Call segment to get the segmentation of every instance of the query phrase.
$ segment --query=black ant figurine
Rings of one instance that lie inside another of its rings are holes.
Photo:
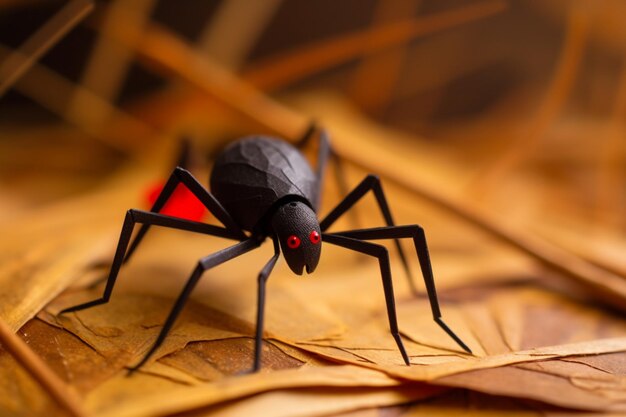
[[[138,364],[130,369],[131,372],[142,366],[163,342],[194,288],[205,271],[259,247],[267,237],[272,237],[275,253],[262,269],[258,277],[257,322],[253,371],[260,369],[266,282],[281,252],[294,274],[313,273],[320,258],[322,242],[342,247],[378,258],[383,284],[391,333],[407,366],[410,362],[398,330],[388,251],[384,246],[368,242],[369,240],[394,239],[413,290],[415,289],[405,257],[397,238],[412,238],[425,282],[434,320],[464,351],[472,352],[442,320],[424,232],[419,225],[395,226],[378,177],[370,174],[355,188],[319,223],[316,213],[319,205],[323,172],[332,153],[327,135],[321,131],[315,173],[297,148],[283,141],[263,136],[246,137],[228,146],[216,159],[210,178],[211,194],[186,170],[178,167],[174,170],[150,211],[131,209],[126,214],[115,255],[104,292],[101,298],[63,310],[60,314],[84,309],[108,302],[121,266],[130,258],[151,225],[183,230],[235,240],[240,242],[200,259],[177,300],[153,346]],[[369,191],[373,192],[387,225],[383,227],[326,233],[331,225]],[[225,227],[221,227],[164,215],[159,213],[179,183],[183,183]],[[312,125],[296,146],[304,146],[316,130]],[[142,227],[129,247],[135,223],[141,223]]]

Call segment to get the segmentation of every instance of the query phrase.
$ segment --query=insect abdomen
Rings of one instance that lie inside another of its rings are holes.
[[[295,147],[281,140],[260,136],[245,138],[228,146],[217,158],[211,174],[210,183],[211,191],[239,225],[246,230],[254,230],[259,222],[277,201],[289,196],[293,196],[310,204],[317,186],[317,180],[305,158]]]

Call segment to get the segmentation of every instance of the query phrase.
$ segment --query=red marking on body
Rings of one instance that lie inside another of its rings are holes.
[[[183,185],[179,184],[168,201],[160,212],[162,214],[194,221],[202,221],[207,211],[206,207]],[[149,206],[152,207],[163,188],[164,184],[160,182],[149,187],[145,193],[145,197]]]

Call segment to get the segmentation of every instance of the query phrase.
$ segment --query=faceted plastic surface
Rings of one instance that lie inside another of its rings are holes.
[[[295,196],[309,205],[317,191],[317,180],[308,162],[296,148],[284,141],[262,136],[254,136],[245,138],[228,146],[216,160],[210,179],[211,191],[239,225],[246,230],[252,230],[277,200],[290,196]]]

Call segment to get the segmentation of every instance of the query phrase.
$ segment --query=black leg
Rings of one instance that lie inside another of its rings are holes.
[[[115,255],[103,294],[100,298],[75,306],[63,310],[58,314],[81,310],[108,302],[112,292],[120,269],[124,261],[125,254],[136,222],[145,225],[154,225],[221,237],[235,240],[239,240],[237,235],[224,228],[207,224],[192,221],[140,210],[131,209],[127,212],[122,228]]]
[[[154,353],[161,345],[175,322],[195,286],[205,271],[216,266],[248,252],[258,247],[261,243],[256,239],[248,239],[201,259],[188,280],[183,290],[178,297],[161,330],[155,342],[139,363],[128,370],[130,374],[142,366]]]
[[[316,162],[315,173],[317,180],[318,188],[312,202],[314,209],[318,209],[321,202],[321,191],[327,164],[332,152],[327,132],[321,129],[319,136],[319,139]],[[313,121],[308,127],[304,134],[297,141],[296,145],[298,148],[302,148],[306,146],[314,136],[315,132],[319,130],[317,126]]]
[[[332,244],[343,247],[378,258],[380,268],[384,291],[390,328],[391,333],[395,340],[406,365],[410,365],[409,358],[402,341],[398,328],[394,294],[388,251],[384,246],[334,234],[323,234],[323,242]]]
[[[157,214],[164,206],[176,188],[180,183],[184,184],[204,205],[225,227],[233,235],[237,236],[237,240],[244,240],[248,238],[243,231],[234,221],[213,195],[206,190],[193,176],[190,172],[182,168],[178,167],[173,171],[150,211]],[[126,261],[130,258],[144,237],[150,226],[149,222],[142,225],[142,226],[128,249],[126,256]]]
[[[318,182],[318,187],[314,201],[312,201],[313,206],[318,210],[320,206],[321,202],[322,189],[324,181],[324,176],[329,160],[332,158],[335,165],[335,176],[339,187],[340,195],[346,195],[348,190],[343,167],[343,163],[341,159],[332,148],[327,130],[319,129],[315,123],[311,123],[301,138],[299,138],[296,145],[299,149],[305,147],[314,135],[315,132],[319,130],[319,141],[317,153],[316,167],[315,171]]]
[[[319,183],[323,183],[323,177],[328,161],[331,156],[332,152],[328,133],[324,130],[320,130],[315,173]],[[317,128],[315,124],[311,124],[301,139],[298,141],[297,146],[299,148],[306,146],[313,136]]]
[[[322,231],[326,231],[333,223],[351,208],[369,191],[373,192],[379,207],[388,226],[393,226],[394,222],[384,193],[380,181],[378,177],[370,174],[341,201],[320,223],[320,227]],[[417,294],[418,292],[404,252],[397,238],[394,242],[399,255],[404,269],[408,278],[410,287],[413,294]]]
[[[253,373],[259,370],[261,366],[262,346],[262,341],[264,325],[265,292],[266,282],[276,263],[280,254],[279,242],[275,236],[273,240],[274,246],[274,254],[260,272],[258,278],[257,312],[257,319],[255,339],[255,356],[254,358]]]
[[[339,192],[340,196],[347,196],[349,192],[349,188],[346,179],[343,160],[338,154],[332,151],[332,155],[334,163],[335,173],[335,179],[338,185]],[[350,217],[353,224],[356,225],[357,223],[356,217],[356,213],[353,213]]]
[[[417,225],[410,225],[406,226],[397,226],[377,228],[365,229],[351,231],[339,232],[333,235],[356,239],[370,240],[387,239],[412,238],[414,243],[428,295],[434,320],[458,345],[468,353],[472,353],[467,345],[443,322],[437,296],[430,258],[425,235],[423,228]]]

